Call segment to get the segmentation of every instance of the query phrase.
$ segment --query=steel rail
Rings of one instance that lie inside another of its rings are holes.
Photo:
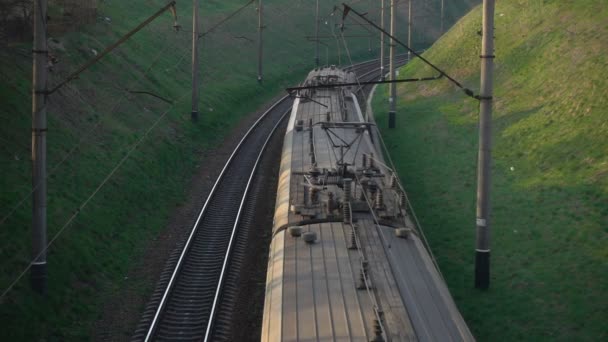
[[[244,207],[249,191],[251,183],[257,171],[258,165],[269,142],[277,129],[290,112],[289,110],[282,115],[269,134],[259,153],[250,176],[241,201],[238,212],[232,231],[231,236],[226,255],[224,259],[223,265],[210,314],[204,339],[205,342],[210,341],[212,331],[215,319],[216,309],[219,298],[221,294],[227,266],[228,266],[230,254],[232,251],[232,247],[234,240],[235,234],[239,225],[243,207]],[[361,63],[359,64],[368,64],[372,65],[378,61],[374,60]],[[361,76],[362,77],[366,76],[376,71],[375,68]],[[348,69],[355,69],[358,65],[354,65]],[[284,97],[278,102],[281,102],[286,98]]]
[[[291,111],[287,110],[280,118],[272,129],[261,148],[250,175],[242,198],[232,231],[226,255],[223,264],[211,311],[204,339],[207,342],[212,328],[215,316],[217,302],[221,293],[225,276],[226,268],[229,261],[234,239],[240,220],[241,216],[250,188],[252,182],[257,170],[260,161],[264,153],[269,142],[277,129],[281,124],[285,118]]]
[[[251,136],[253,131],[259,127],[261,122],[265,119],[279,106],[289,99],[289,95],[286,95],[276,102],[258,118],[245,134],[236,147],[225,164],[209,194],[195,222],[171,275],[171,277],[164,291],[153,318],[147,330],[145,341],[149,341],[153,340],[155,334],[170,297],[184,264],[193,242],[199,230],[199,225],[202,219],[207,213],[209,205],[213,198],[228,169],[233,163],[238,152],[242,150],[244,142]],[[226,252],[223,258],[222,268],[216,288],[210,316],[209,316],[205,333],[205,342],[209,339],[213,327],[215,315],[218,311],[217,305],[221,295],[233,245],[244,205],[262,156],[271,138],[280,124],[290,111],[286,111],[281,117],[272,129],[265,141],[254,164],[242,197],[231,233],[230,238]],[[380,61],[377,59],[360,63],[344,68],[348,70],[357,69],[364,69]],[[365,72],[360,78],[377,71],[376,68],[372,68],[369,72]]]
[[[192,243],[193,238],[198,230],[199,224],[201,219],[206,212],[209,204],[214,195],[219,184],[223,179],[224,174],[233,161],[235,156],[240,150],[244,142],[250,135],[250,134],[267,115],[290,96],[286,95],[279,100],[274,104],[253,124],[240,141],[235,149],[230,156],[223,168],[207,198],[204,205],[199,214],[182,252],[175,267],[175,269],[164,293],[147,335],[145,341],[149,341],[157,326],[158,320],[167,301],[167,299],[175,283],[178,274],[181,269],[185,257]]]

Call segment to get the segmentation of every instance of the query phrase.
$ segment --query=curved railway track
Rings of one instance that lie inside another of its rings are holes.
[[[293,100],[287,95],[277,102],[256,121],[242,139],[226,163],[210,193],[187,239],[171,255],[144,312],[132,340],[143,341],[203,340],[208,341],[229,340],[231,335],[231,318],[239,289],[234,280],[238,277],[238,270],[246,255],[247,237],[255,221],[255,205],[258,196],[264,193],[263,189],[249,193],[263,154],[272,136],[291,110]],[[355,65],[349,68],[354,70],[362,80],[371,80],[378,77],[378,61],[374,60]],[[405,61],[401,56],[399,65]]]

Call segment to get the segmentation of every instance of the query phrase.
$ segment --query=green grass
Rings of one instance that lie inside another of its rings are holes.
[[[478,102],[467,97],[445,81],[399,86],[397,129],[387,130],[387,89],[381,86],[374,100],[375,111],[387,144],[457,304],[475,335],[480,341],[598,341],[608,339],[608,247],[608,149],[606,57],[608,46],[607,8],[599,1],[502,1],[496,3],[496,63],[492,195],[492,269],[491,288],[485,292],[473,289],[473,265],[474,261]],[[480,38],[481,9],[477,8],[459,22],[426,53],[425,57],[444,68],[471,88],[478,89]],[[401,77],[433,75],[431,71],[418,60],[402,69]]]
[[[51,98],[49,110],[48,157],[49,170],[53,169],[82,137],[86,138],[75,154],[49,177],[48,204],[49,238],[57,233],[71,215],[95,189],[130,148],[166,110],[167,115],[80,214],[49,250],[49,296],[43,299],[29,290],[27,274],[0,306],[2,337],[7,340],[81,340],[90,335],[93,322],[100,316],[104,299],[122,286],[130,267],[142,254],[148,240],[154,239],[165,226],[170,213],[183,201],[187,186],[194,170],[206,162],[201,159],[202,151],[218,144],[243,116],[256,110],[288,86],[299,82],[312,66],[313,46],[299,37],[312,32],[309,13],[305,17],[281,1],[267,1],[266,52],[275,51],[267,60],[264,86],[256,84],[256,43],[233,38],[241,34],[254,40],[257,21],[255,9],[252,5],[229,23],[202,39],[202,76],[201,119],[198,125],[190,124],[190,37],[187,28],[191,26],[190,6],[179,6],[178,12],[183,31],[175,34],[169,14],[163,16]],[[1,52],[0,117],[3,123],[0,128],[0,217],[4,217],[30,189],[30,114],[31,63],[27,51],[32,48],[24,43]],[[100,4],[100,16],[111,18],[111,23],[100,23],[57,37],[66,49],[53,51],[61,59],[49,83],[55,84],[76,67],[93,56],[92,48],[99,52],[167,2],[166,1],[106,1]],[[30,261],[31,206],[28,199],[0,228],[0,289],[4,290]],[[203,27],[207,28],[241,5],[243,1],[203,2]],[[126,94],[125,89],[150,91],[178,102],[173,107],[152,98]],[[355,61],[368,58],[367,46],[349,40]],[[294,24],[280,26],[286,20]],[[322,9],[329,12],[329,4]]]
[[[166,115],[138,148],[81,212],[49,250],[49,295],[44,299],[29,290],[27,274],[0,304],[0,327],[3,339],[60,341],[87,339],[107,297],[121,288],[134,260],[139,260],[148,241],[157,237],[166,224],[170,214],[184,199],[191,175],[198,166],[206,167],[201,152],[218,144],[243,117],[302,79],[313,66],[313,45],[303,37],[314,33],[313,6],[304,1],[266,0],[265,5],[265,81],[261,87],[256,81],[257,71],[257,14],[254,6],[248,7],[232,20],[202,39],[202,95],[200,101],[201,122],[194,126],[190,121],[190,49],[191,5],[178,2],[179,22],[184,29],[177,33],[172,30],[172,17],[166,13],[96,65],[51,97],[49,106],[48,161],[50,172],[80,140],[84,141],[73,155],[50,175],[48,194],[48,234],[53,237],[120,160],[162,114]],[[0,51],[0,121],[0,218],[4,217],[30,190],[31,63],[30,56],[31,45],[21,44]],[[100,1],[99,22],[70,33],[54,36],[64,47],[52,49],[60,61],[51,76],[50,84],[56,84],[78,66],[93,57],[93,49],[99,52],[168,2],[164,0],[130,1]],[[28,199],[0,228],[0,290],[4,290],[30,262],[31,205]],[[207,29],[247,1],[202,1],[203,30]],[[348,47],[355,62],[370,58],[367,39],[348,39]],[[327,35],[332,21],[329,14],[334,3],[322,2],[321,34]],[[127,94],[124,89],[149,91],[177,102],[173,106],[146,96]],[[417,45],[426,46],[436,38],[438,32],[420,30],[414,36]],[[467,0],[460,5],[451,4],[448,13],[452,22],[475,1]],[[337,63],[334,40],[329,40],[329,63]],[[366,31],[359,27],[348,27],[346,35],[360,35]],[[148,294],[154,284],[144,284],[140,290]],[[350,64],[341,44],[343,64]],[[399,25],[399,35],[404,35],[406,25]],[[321,46],[321,60],[325,62],[325,48]],[[428,22],[429,28],[437,26],[437,20]]]

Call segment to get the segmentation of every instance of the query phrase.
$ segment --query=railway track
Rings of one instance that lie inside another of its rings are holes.
[[[207,341],[230,340],[231,332],[231,318],[239,289],[233,280],[238,278],[238,269],[246,256],[247,237],[255,223],[255,203],[264,190],[250,191],[262,156],[271,138],[290,111],[293,100],[288,95],[277,102],[256,121],[242,139],[226,163],[210,193],[187,239],[170,257],[144,312],[132,340],[145,341],[203,340]],[[378,78],[378,60],[361,63],[351,67],[363,81]],[[404,64],[404,58],[400,55],[399,64]]]

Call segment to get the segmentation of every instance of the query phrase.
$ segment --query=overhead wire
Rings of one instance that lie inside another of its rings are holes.
[[[32,267],[32,262],[38,259],[42,255],[47,252],[52,245],[57,240],[76,218],[80,213],[100,191],[120,168],[129,158],[135,150],[145,139],[150,133],[160,122],[175,106],[178,103],[188,95],[190,91],[187,91],[168,109],[157,118],[154,122],[146,131],[129,149],[123,157],[107,175],[103,180],[87,198],[82,202],[59,230],[58,230],[40,253],[34,257],[28,265],[12,283],[3,292],[0,296],[0,301],[5,297]]]
[[[351,64],[351,68],[355,67],[354,66],[354,63],[352,57],[350,53],[350,48],[349,50],[348,45],[344,36],[343,32],[341,30],[341,37],[348,57]],[[361,82],[356,72],[355,74],[355,78],[358,85],[358,88],[361,92],[364,98],[365,103],[367,103],[367,96],[364,91],[363,93],[361,90],[362,90]]]
[[[381,310],[377,300],[371,292],[369,274],[363,273],[364,278],[366,290],[376,310]],[[345,39],[343,32],[340,33],[341,38],[352,68],[354,67],[354,65],[351,54]],[[327,147],[329,150],[333,152],[337,168],[337,162],[339,159],[333,146],[330,146],[330,139],[326,139]],[[373,262],[374,257],[365,256],[360,248],[357,248],[358,251],[362,260],[372,260]],[[339,49],[340,45],[339,39],[335,33],[334,28],[335,25],[331,24],[332,33],[335,38],[338,49]],[[355,233],[355,238],[359,246],[362,246],[361,242],[359,237]],[[359,77],[355,73],[355,77],[359,85],[361,89]],[[359,144],[357,144],[357,150],[354,155],[355,160],[359,148]],[[330,160],[330,165],[334,165],[331,159],[331,152],[329,155]],[[377,219],[373,213],[375,220],[377,225],[378,223]],[[367,97],[364,95],[365,99]],[[385,238],[382,236],[383,240]]]
[[[45,179],[47,179],[55,173],[71,156],[74,152],[78,150],[91,134],[99,125],[101,122],[102,117],[100,116],[96,123],[92,126],[58,163],[47,173]],[[0,226],[6,222],[18,209],[22,207],[25,203],[32,195],[40,185],[42,181],[33,187],[29,193],[16,203],[16,205],[4,216],[0,220]],[[251,0],[206,31],[201,36],[201,37],[211,32],[231,19],[256,0]],[[168,46],[165,50],[161,50],[153,59],[152,63],[142,75],[143,77],[147,77],[147,74],[162,55],[168,51],[171,51],[174,46]],[[114,111],[126,97],[126,92],[122,92],[122,96],[118,99],[110,109],[109,113],[112,114]],[[177,68],[180,63],[190,54],[188,53],[184,53],[174,68]],[[130,86],[126,88],[127,91],[140,80],[137,79],[132,82]],[[46,28],[46,20],[43,21]],[[104,44],[98,41],[96,41],[101,45]],[[39,1],[36,1],[38,5],[40,5]],[[175,47],[179,44],[176,42]],[[78,97],[82,101],[82,97]]]
[[[431,249],[427,239],[416,215],[411,206],[411,203],[407,197],[407,194],[402,186],[399,181],[399,185],[404,194],[405,194],[408,205],[416,222],[417,227],[418,226],[428,251],[431,256],[431,258],[440,275],[443,280],[443,275],[442,275],[435,257]],[[379,136],[388,157],[391,163],[393,172],[395,172],[394,165],[386,147],[382,138],[380,134],[376,134]],[[386,164],[382,164],[389,170],[392,170]],[[366,195],[366,200],[371,207],[369,200]],[[365,97],[365,102],[367,105],[367,97]],[[346,45],[346,42],[343,37],[344,44]],[[359,81],[358,77],[356,81]],[[385,243],[389,243],[386,240]],[[376,129],[378,129],[377,127],[376,125]],[[378,160],[374,158],[376,161]],[[352,58],[351,63],[352,65]]]
[[[405,189],[398,176],[396,180],[400,189],[406,197],[406,201],[409,209],[414,219],[416,225],[423,239],[424,244],[431,257],[431,259],[435,267],[443,281],[445,282],[445,279],[441,271],[438,263],[429,243],[423,228],[417,216]],[[389,169],[385,163],[384,165],[396,175],[396,169],[393,161],[382,136],[376,124],[375,127],[377,133],[376,135],[379,139],[382,145],[383,153],[388,159],[391,166]]]
[[[345,8],[349,9],[346,11],[339,9],[343,15],[343,22],[346,18],[346,14],[350,11],[354,12],[360,19],[369,23],[369,24],[385,34],[389,40],[393,39],[392,40],[400,45],[417,57],[424,63],[428,65],[435,70],[445,77],[453,84],[459,88],[468,96],[475,99],[480,100],[483,98],[479,95],[475,95],[473,91],[465,86],[459,81],[445,71],[440,68],[428,60],[409,46],[387,32],[365,17],[354,9],[345,4]],[[351,20],[357,21],[355,18]],[[381,40],[377,36],[376,39]],[[349,17],[354,18],[353,15]]]
[[[216,29],[231,19],[238,14],[243,10],[257,0],[250,0],[242,6],[224,18],[201,34],[199,35],[199,39],[200,38],[208,34],[213,32]]]
[[[128,159],[135,150],[158,124],[183,98],[187,96],[190,90],[188,89],[186,92],[170,105],[152,125],[146,131],[138,141],[130,147],[123,157],[98,186],[78,207],[61,228],[57,232],[42,251],[30,261],[26,267],[0,296],[0,301],[5,297],[32,267],[32,262],[45,253],[56,240],[62,234],[78,215],[89,203]],[[99,126],[103,117],[101,115],[96,123],[90,128],[62,159],[57,165],[55,165],[47,175],[46,178],[55,173],[58,168],[69,159],[80,146],[90,137],[92,132]],[[42,183],[38,183],[29,194],[22,198],[12,210],[0,221],[0,226],[18,210],[40,185]],[[163,54],[173,50],[174,46],[170,45],[165,49],[161,50],[153,59],[146,71],[140,74],[142,79],[148,77],[148,74]],[[127,98],[126,92],[122,92],[122,96],[116,100],[109,113],[112,114],[117,107]],[[142,80],[137,77],[131,84],[136,84]],[[187,51],[183,54],[188,54],[191,52]],[[85,101],[81,97],[80,101]]]
[[[404,189],[402,185],[398,182],[401,189],[406,197],[406,200],[414,218],[423,238],[424,242],[431,257],[433,263],[442,279],[445,281],[441,272],[439,266],[433,253],[431,249],[427,239],[416,215]],[[369,199],[365,193],[364,193],[366,201],[369,207],[377,227],[379,229],[379,222],[374,212]],[[351,67],[353,66],[353,62],[345,39],[344,40],[343,32],[341,32],[341,36],[348,56],[351,63]],[[383,165],[391,172],[395,173],[394,164],[392,163],[392,159],[390,159],[390,154],[386,153],[387,154],[392,165],[393,165],[392,169],[385,164],[381,163]],[[382,238],[386,246],[390,246],[390,243],[386,240],[382,234],[379,234]],[[355,75],[356,79],[359,84],[359,89],[361,89],[359,77]],[[386,148],[380,134],[378,134],[383,145],[385,150]],[[367,96],[364,95],[365,102],[367,105],[368,101]],[[358,181],[360,181],[358,177],[356,176]],[[375,157],[374,159],[378,161]]]
[[[81,137],[77,143],[73,145],[60,161],[51,168],[49,172],[46,173],[45,180],[54,175],[57,170],[68,160],[69,160],[74,153],[91,137],[91,133],[97,129],[104,117],[100,115],[97,120]],[[8,213],[0,219],[0,226],[2,226],[11,216],[15,214],[17,210],[21,208],[25,203],[39,187],[42,183],[42,180],[36,184],[29,193],[16,203]],[[144,73],[140,74],[142,77],[146,77],[147,73],[149,73],[161,56],[168,51],[169,51],[174,47],[170,46],[168,48],[159,51],[159,52],[152,60],[149,66]],[[127,98],[126,92],[121,92],[122,96],[115,101],[108,112],[109,116],[121,105],[123,100]],[[135,79],[129,84],[133,85],[142,80],[140,79]],[[86,104],[86,102],[79,93],[78,99]],[[93,110],[94,114],[99,114],[97,110]],[[69,84],[67,85],[70,87],[73,85]]]
[[[129,149],[127,153],[110,172],[98,186],[82,203],[53,237],[42,252],[37,257],[48,250],[60,235],[64,233],[71,223],[75,220],[78,215],[90,202],[127,160],[135,150],[158,124],[187,94],[187,92],[178,99],[155,121],[138,141]],[[89,130],[69,151],[58,164],[54,166],[47,176],[47,177],[55,173],[57,169],[71,157],[87,139],[91,132],[95,130],[101,122],[101,117]],[[244,8],[255,1],[252,0],[223,20],[205,32],[205,34],[211,33],[215,29],[235,16]],[[4,298],[13,288],[31,267],[31,262],[26,268],[2,294],[0,299]],[[4,223],[31,195],[33,190],[17,204],[16,208],[12,210],[10,214],[5,217],[0,221],[0,225]],[[149,71],[164,52],[161,50],[153,60],[148,70]],[[117,108],[121,101],[127,97],[123,95],[121,98],[116,101],[110,112]],[[84,100],[81,96],[79,100]],[[185,59],[184,55],[181,60]],[[169,51],[169,48],[164,51]]]

